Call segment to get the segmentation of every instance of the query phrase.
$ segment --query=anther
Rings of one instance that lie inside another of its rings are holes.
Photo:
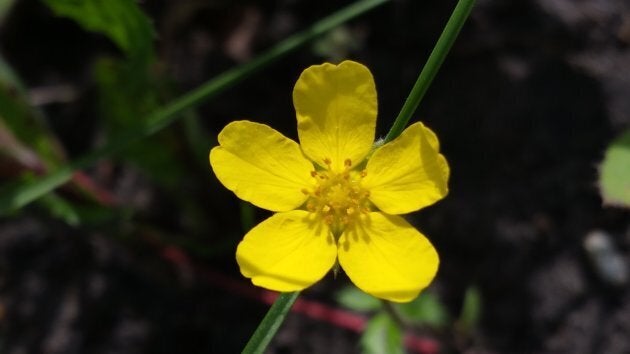
[[[328,205],[324,205],[322,208],[322,210],[324,213],[328,213],[331,209],[332,208]]]
[[[324,158],[323,161],[325,164],[330,166],[331,164],[331,160],[328,158]]]
[[[367,172],[366,170],[362,170],[360,173],[360,177],[363,178],[367,176]]]
[[[347,167],[351,167],[352,164],[351,159],[347,159],[344,161],[344,165]]]
[[[351,215],[355,213],[355,209],[352,207],[350,207],[346,209],[346,213],[349,215]]]
[[[303,194],[308,195],[311,193],[305,188],[304,187],[301,191]]]
[[[314,177],[318,176],[318,175],[317,171],[314,171],[314,170],[310,172],[311,176]]]

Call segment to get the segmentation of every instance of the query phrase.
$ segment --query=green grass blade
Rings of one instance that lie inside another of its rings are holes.
[[[459,33],[470,13],[475,3],[475,0],[459,0],[454,10],[436,44],[396,119],[383,142],[388,142],[399,136],[407,125],[411,117],[416,110],[419,104],[446,57]]]
[[[242,352],[244,354],[256,354],[263,353],[284,320],[288,312],[299,295],[299,292],[294,292],[290,293],[281,293],[269,310],[251,337]]]
[[[135,142],[153,134],[163,129],[181,117],[182,113],[193,108],[202,102],[211,98],[242,81],[261,69],[327,31],[372,9],[390,0],[363,0],[354,3],[317,22],[307,29],[289,37],[251,61],[221,74],[151,114],[142,126],[113,138],[103,147],[49,174],[35,180],[31,183],[27,183],[0,195],[0,215],[19,209],[67,182],[71,177],[74,171],[90,166],[100,159],[108,157]]]

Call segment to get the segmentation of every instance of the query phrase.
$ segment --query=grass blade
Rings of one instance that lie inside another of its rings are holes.
[[[299,295],[299,292],[294,292],[290,293],[281,293],[269,310],[246,345],[241,354],[258,354],[263,353],[266,348],[283,322],[286,315]]]
[[[77,160],[65,165],[53,172],[0,194],[0,215],[4,215],[24,206],[69,181],[74,171],[88,167],[100,159],[108,157],[132,144],[165,128],[181,117],[181,114],[195,107],[204,101],[210,99],[267,66],[318,36],[390,0],[362,0],[354,3],[317,22],[307,29],[287,38],[251,61],[221,74],[150,115],[143,125],[111,139],[106,145]]]
[[[446,57],[459,33],[470,13],[475,3],[475,0],[459,0],[445,27],[413,87],[393,125],[384,140],[385,143],[390,141],[399,136],[407,125],[411,117],[416,110],[419,104]]]

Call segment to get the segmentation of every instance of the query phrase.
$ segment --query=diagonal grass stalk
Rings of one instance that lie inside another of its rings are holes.
[[[385,142],[391,141],[401,133],[418,106],[458,35],[474,5],[475,0],[459,0],[454,10],[418,78],[392,127],[385,138]],[[272,306],[250,339],[242,353],[248,354],[263,353],[269,343],[284,320],[285,316],[298,296],[299,292],[281,294]]]
[[[283,322],[287,314],[295,301],[299,297],[299,292],[292,292],[288,293],[281,293],[269,310],[246,345],[241,354],[258,354],[263,353],[266,348]]]
[[[399,136],[407,125],[411,117],[416,110],[430,85],[446,57],[459,33],[470,13],[475,3],[475,0],[459,0],[426,63],[416,81],[400,112],[385,138],[384,143],[388,142]]]
[[[102,147],[46,175],[4,191],[0,196],[0,215],[4,215],[25,206],[69,181],[75,171],[91,166],[98,160],[109,157],[132,144],[165,128],[181,117],[183,113],[191,109],[233,86],[265,67],[324,33],[390,0],[361,0],[350,5],[317,22],[307,29],[289,37],[268,50],[251,61],[220,74],[206,83],[175,100],[150,115],[143,125],[114,137]]]

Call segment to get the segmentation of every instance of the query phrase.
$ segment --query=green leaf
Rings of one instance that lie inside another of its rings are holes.
[[[402,337],[402,332],[395,322],[391,318],[387,313],[383,312],[379,313],[370,320],[361,338],[361,342],[362,352],[365,354],[380,354],[384,353],[393,354],[400,354],[404,353]]]
[[[157,110],[160,104],[160,93],[163,83],[157,78],[150,77],[146,74],[149,70],[129,70],[128,63],[122,62],[109,58],[105,58],[96,62],[95,69],[95,75],[99,93],[99,113],[106,126],[110,139],[116,139],[117,135],[129,130],[137,129],[144,124],[150,112]],[[177,155],[179,148],[179,141],[171,131],[163,133],[143,140],[139,143],[134,144],[118,157],[131,162],[142,170],[156,182],[160,185],[179,189],[181,180],[185,178],[186,169],[182,161]]]
[[[374,297],[360,290],[354,286],[347,286],[336,294],[336,300],[343,306],[356,311],[373,311],[377,310],[381,308],[381,301]]]
[[[630,131],[627,131],[611,143],[607,149],[605,155],[600,172],[599,184],[602,197],[605,204],[630,208]]]
[[[464,329],[470,330],[476,327],[479,322],[481,314],[481,295],[476,287],[469,287],[466,292],[464,299],[462,308],[458,322]]]
[[[42,0],[59,16],[67,17],[77,22],[86,30],[103,34],[109,38],[134,62],[138,62],[140,66],[145,66],[154,59],[152,43],[154,32],[151,22],[133,0]]]
[[[45,123],[43,113],[29,104],[26,92],[22,83],[9,65],[0,56],[0,136],[0,153],[21,164],[22,166],[36,170],[43,168],[53,168],[64,162],[64,155],[58,142]]]
[[[402,315],[411,320],[420,324],[426,324],[436,328],[444,328],[449,322],[449,315],[447,309],[437,296],[429,292],[425,291],[412,302],[400,304],[396,305],[400,311]]]
[[[2,26],[5,17],[9,12],[12,6],[15,2],[15,0],[0,0],[0,26]]]
[[[111,139],[106,145],[87,154],[78,159],[60,167],[50,174],[41,177],[32,183],[26,183],[0,194],[0,215],[5,214],[22,207],[69,181],[74,171],[88,167],[100,159],[110,157],[140,140],[154,134],[168,126],[194,107],[242,81],[256,72],[267,66],[318,36],[343,23],[387,2],[389,0],[362,0],[354,3],[319,21],[303,31],[289,37],[247,63],[227,71],[210,80],[201,86],[191,91],[150,114],[147,118],[142,120],[143,124],[135,129],[126,131],[115,139]]]
[[[77,211],[71,204],[61,197],[54,193],[50,193],[40,199],[39,204],[45,208],[51,215],[64,221],[69,225],[75,227],[79,225],[81,221],[79,215]]]

